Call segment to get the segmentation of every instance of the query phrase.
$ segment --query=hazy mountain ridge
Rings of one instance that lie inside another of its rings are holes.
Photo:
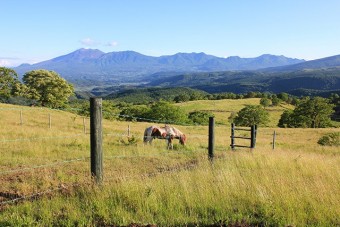
[[[334,55],[336,56],[332,56],[324,58],[313,60],[303,62],[291,65],[281,66],[273,68],[268,68],[263,71],[267,71],[278,72],[293,71],[304,70],[313,69],[332,68],[340,68],[340,55]]]
[[[226,58],[221,58],[203,53],[180,53],[158,57],[147,56],[133,51],[126,51],[106,53],[99,50],[87,49],[80,49],[71,53],[46,61],[31,65],[25,64],[15,68],[19,75],[34,69],[46,69],[55,71],[77,86],[82,85],[89,91],[89,87],[98,86],[92,90],[95,95],[108,94],[126,88],[125,83],[130,87],[187,87],[199,89],[212,93],[223,92],[245,93],[250,91],[273,92],[288,92],[297,94],[301,91],[325,91],[340,90],[340,55],[309,61],[265,54],[255,58],[241,58],[237,56],[233,56]]]
[[[82,79],[128,82],[132,80],[143,80],[143,77],[159,72],[207,72],[216,71],[239,70],[253,70],[299,63],[305,60],[289,58],[282,56],[268,55],[264,55],[254,58],[246,58],[234,57],[222,58],[202,53],[179,53],[172,55],[168,55],[157,57],[147,56],[134,51],[126,51],[105,53],[99,50],[93,49],[80,49],[71,53],[38,63],[32,65],[24,64],[15,68],[19,75],[22,75],[26,72],[35,69],[44,69],[53,70],[57,72],[65,78],[71,81]]]

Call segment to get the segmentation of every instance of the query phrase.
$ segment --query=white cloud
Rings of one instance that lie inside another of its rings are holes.
[[[90,38],[85,38],[81,40],[80,39],[80,43],[86,46],[96,46],[101,43],[99,42],[98,42]]]
[[[0,68],[1,66],[4,67],[9,67],[13,65],[9,60],[5,59],[0,59]]]
[[[12,57],[0,57],[0,67],[14,67],[19,65],[23,63],[23,59]]]
[[[110,41],[112,42],[109,42],[105,45],[107,46],[114,47],[118,45],[119,44],[115,41]]]

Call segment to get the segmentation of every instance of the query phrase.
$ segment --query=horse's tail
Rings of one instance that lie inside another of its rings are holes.
[[[144,137],[143,139],[144,143],[150,142],[150,144],[153,138],[152,135],[153,137],[153,130],[156,128],[153,126],[146,128],[144,132]]]

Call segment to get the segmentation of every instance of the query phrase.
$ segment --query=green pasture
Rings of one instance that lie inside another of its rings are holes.
[[[177,104],[186,111],[203,110],[214,112],[217,124],[215,128],[215,160],[211,163],[208,159],[208,126],[176,126],[188,136],[188,143],[184,148],[175,141],[175,150],[167,150],[165,140],[155,140],[152,145],[144,145],[142,141],[143,130],[152,123],[109,121],[103,121],[104,172],[102,185],[94,184],[90,176],[90,164],[89,119],[85,118],[85,132],[83,117],[67,112],[34,107],[23,107],[0,104],[0,211],[0,226],[125,226],[134,223],[141,225],[154,224],[160,226],[180,226],[244,224],[268,226],[340,226],[340,152],[338,147],[321,146],[317,142],[320,137],[327,133],[340,131],[336,128],[318,129],[282,129],[275,126],[283,107],[268,108],[271,115],[269,127],[258,128],[256,148],[252,151],[248,149],[238,149],[233,152],[230,148],[230,127],[227,119],[231,111],[238,111],[246,105],[258,103],[260,99],[195,101]],[[271,149],[274,129],[277,133],[275,150]],[[128,126],[130,130],[130,139],[126,138]],[[236,142],[245,145],[247,140]],[[49,116],[51,116],[51,127],[49,127]],[[241,132],[245,137],[247,132]]]

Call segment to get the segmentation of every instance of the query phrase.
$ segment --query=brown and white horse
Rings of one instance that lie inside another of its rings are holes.
[[[166,139],[167,141],[167,148],[169,149],[173,149],[173,139],[179,139],[180,144],[185,145],[187,139],[185,135],[181,131],[174,127],[166,125],[163,127],[161,127],[153,125],[145,129],[144,136],[144,143],[146,144],[149,142],[151,144],[153,139],[157,138],[160,139]]]

